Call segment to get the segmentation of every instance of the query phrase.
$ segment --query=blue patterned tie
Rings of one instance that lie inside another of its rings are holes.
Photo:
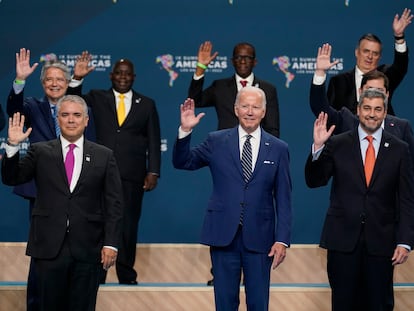
[[[55,129],[56,137],[59,137],[60,133],[60,128],[58,123],[57,120],[56,106],[54,105],[51,106],[52,112],[53,121]]]
[[[244,144],[243,148],[242,153],[241,161],[244,179],[246,183],[249,181],[252,175],[252,149],[251,145],[250,140],[252,137],[252,135],[247,135]]]

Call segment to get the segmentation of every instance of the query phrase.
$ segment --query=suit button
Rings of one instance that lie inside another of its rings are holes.
[[[118,130],[115,132],[120,133],[120,129],[116,129]]]

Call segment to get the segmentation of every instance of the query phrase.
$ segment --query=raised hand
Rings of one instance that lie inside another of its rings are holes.
[[[201,118],[206,114],[204,113],[199,113],[196,117],[195,112],[195,107],[194,100],[189,98],[187,98],[184,102],[184,103],[180,105],[181,121],[181,129],[186,132],[190,131],[199,123]]]
[[[332,125],[327,131],[327,124],[328,114],[324,112],[321,112],[316,120],[315,119],[314,125],[314,129],[313,133],[314,139],[314,146],[315,150],[317,150],[323,146],[328,139],[332,134],[335,128],[335,125]]]
[[[212,54],[212,44],[210,41],[206,41],[200,45],[198,53],[198,62],[202,63],[203,65],[208,66],[208,65],[211,61],[215,59],[218,54],[218,52],[214,52],[212,56],[211,52]]]
[[[8,138],[8,142],[12,145],[17,145],[24,140],[29,136],[32,130],[32,128],[28,128],[26,132],[23,131],[25,119],[24,115],[20,115],[20,114],[21,113],[17,112],[12,115],[9,119]]]
[[[394,34],[397,38],[398,37],[404,36],[404,32],[406,28],[411,22],[414,16],[411,14],[411,10],[406,8],[405,8],[400,18],[398,14],[395,15],[393,22],[393,28]]]
[[[82,79],[92,71],[96,68],[93,66],[89,66],[89,63],[92,59],[92,55],[87,51],[83,51],[82,54],[77,57],[76,62],[74,68],[74,73],[73,75],[74,79],[80,80]]]
[[[37,67],[39,63],[34,63],[31,67],[30,62],[30,50],[26,50],[25,48],[21,48],[19,53],[16,53],[16,79],[19,80],[26,80],[28,76],[30,76]]]
[[[316,68],[315,72],[319,75],[324,75],[328,69],[329,69],[335,65],[340,61],[336,60],[332,62],[331,61],[332,46],[330,44],[326,43],[321,46],[323,47],[319,47],[318,50],[316,61]]]

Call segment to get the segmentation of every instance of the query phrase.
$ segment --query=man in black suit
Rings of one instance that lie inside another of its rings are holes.
[[[141,208],[144,191],[150,191],[156,187],[158,178],[160,174],[160,132],[159,117],[153,100],[131,89],[135,78],[134,65],[130,60],[122,59],[116,62],[110,74],[112,86],[109,90],[92,90],[82,96],[92,109],[96,128],[97,142],[113,150],[121,176],[124,200],[123,235],[116,264],[116,270],[119,283],[133,285],[137,284],[137,273],[134,268],[138,227],[141,212]],[[84,51],[79,57],[75,65],[73,78],[68,89],[69,93],[81,95],[82,79],[95,68],[88,65],[92,55]],[[119,108],[125,106],[121,117]]]
[[[335,125],[334,134],[339,134],[356,128],[359,124],[359,120],[358,116],[352,113],[347,107],[343,107],[339,110],[335,110],[332,106],[329,105],[325,91],[326,71],[337,63],[337,61],[331,62],[331,57],[332,47],[327,43],[319,47],[316,62],[316,68],[310,90],[310,106],[316,118],[322,112],[326,112],[328,116],[328,127]],[[382,128],[395,136],[408,143],[411,155],[414,163],[414,135],[409,121],[405,119],[400,118],[387,114],[382,125]],[[365,74],[361,82],[361,87],[359,93],[369,88],[375,88],[382,91],[388,96],[389,94],[389,84],[387,76],[378,70],[374,70]]]
[[[321,236],[320,246],[327,249],[327,267],[328,277],[332,291],[332,311],[392,310],[394,305],[389,302],[389,292],[392,287],[394,266],[405,262],[414,244],[414,179],[413,164],[407,144],[382,129],[381,125],[386,115],[387,103],[385,94],[375,89],[369,89],[362,92],[358,106],[359,125],[356,129],[330,137],[334,130],[334,125],[327,130],[327,113],[321,112],[314,124],[314,142],[305,167],[305,176],[307,185],[312,188],[326,185],[332,176],[330,201]],[[369,170],[368,163],[374,163]]]
[[[388,114],[395,115],[394,110],[390,103],[394,92],[403,79],[407,72],[408,68],[408,52],[404,35],[405,28],[410,24],[413,17],[410,9],[405,9],[400,17],[396,14],[393,21],[393,27],[395,42],[394,60],[392,65],[378,65],[382,52],[382,45],[381,41],[376,35],[368,33],[361,37],[355,50],[356,64],[355,68],[351,70],[332,77],[328,87],[328,98],[331,105],[338,110],[344,107],[348,107],[355,115],[359,96],[358,90],[364,74],[375,69],[384,72],[388,78],[390,83],[389,90]]]
[[[52,140],[59,137],[59,129],[56,117],[56,104],[66,93],[71,77],[70,69],[62,62],[55,60],[51,60],[44,63],[41,69],[40,78],[41,85],[45,95],[39,98],[25,95],[25,89],[28,80],[40,64],[36,63],[30,64],[30,50],[22,48],[16,54],[16,75],[7,99],[7,113],[11,118],[16,111],[25,116],[25,126],[33,128],[28,138],[30,143]],[[32,259],[31,259],[29,270],[27,286],[27,311],[39,311],[37,300],[36,277]],[[29,201],[29,215],[31,218],[31,211],[34,205],[36,197],[36,189],[34,181],[32,180],[26,183],[17,185],[13,190],[16,195],[20,196]],[[88,121],[88,126],[85,131],[85,137],[91,141],[95,141],[95,132],[93,124],[90,117]]]
[[[58,118],[61,134],[58,139],[32,144],[25,158],[19,159],[19,143],[29,136],[31,128],[23,133],[24,117],[17,113],[9,121],[8,141],[2,165],[2,181],[8,185],[16,185],[34,178],[37,186],[37,197],[33,210],[26,253],[33,258],[37,276],[36,280],[39,294],[39,309],[47,311],[63,310],[78,311],[90,311],[95,310],[97,292],[99,285],[100,272],[102,268],[107,269],[114,265],[121,235],[122,201],[121,181],[113,153],[109,148],[85,140],[83,134],[88,122],[88,108],[83,99],[77,96],[65,96],[57,104]],[[66,165],[72,155],[72,166]]]
[[[245,42],[239,43],[234,47],[232,61],[235,71],[234,76],[224,79],[216,80],[207,88],[203,91],[203,87],[205,78],[204,74],[210,63],[215,59],[218,54],[217,52],[212,54],[212,46],[211,42],[207,41],[200,45],[196,70],[190,85],[188,92],[188,97],[194,99],[196,107],[215,107],[218,119],[218,129],[225,129],[234,127],[238,124],[238,120],[234,112],[234,104],[237,92],[244,86],[256,86],[260,88],[265,92],[267,103],[266,114],[262,121],[261,126],[269,133],[276,137],[280,137],[279,110],[279,106],[276,88],[268,82],[259,79],[251,72],[257,63],[256,54],[254,46]]]

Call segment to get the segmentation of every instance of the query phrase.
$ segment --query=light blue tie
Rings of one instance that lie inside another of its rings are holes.
[[[52,111],[52,115],[55,129],[56,137],[59,137],[60,133],[60,128],[58,123],[57,120],[56,106],[54,105],[51,106]]]

